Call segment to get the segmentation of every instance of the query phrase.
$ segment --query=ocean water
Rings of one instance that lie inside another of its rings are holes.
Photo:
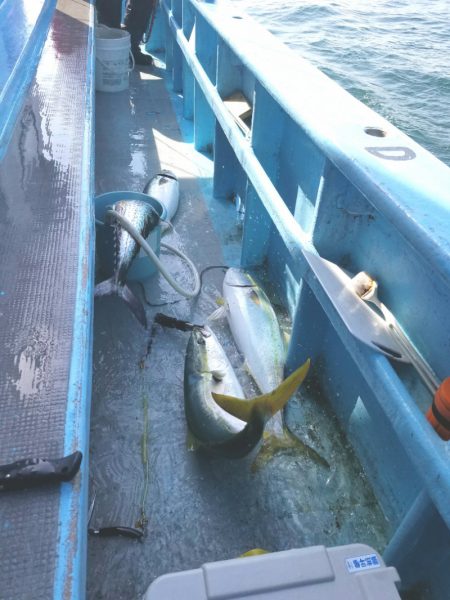
[[[450,0],[285,0],[281,3],[277,0],[232,0],[240,9],[253,17],[290,47],[344,87],[349,92],[387,119],[450,166]]]

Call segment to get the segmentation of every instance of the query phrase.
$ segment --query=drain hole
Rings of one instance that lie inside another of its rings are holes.
[[[386,137],[387,133],[387,132],[380,128],[376,127],[366,127],[364,130],[367,134],[376,137]]]
[[[238,19],[243,19],[243,17],[238,15],[233,15],[233,17],[231,18]]]

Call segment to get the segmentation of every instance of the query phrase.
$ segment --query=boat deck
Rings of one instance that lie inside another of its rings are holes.
[[[150,331],[144,331],[121,300],[101,298],[95,301],[94,338],[94,370],[91,427],[91,489],[98,492],[91,526],[121,525],[134,527],[143,515],[149,520],[143,542],[122,538],[89,538],[88,559],[88,598],[138,599],[156,577],[166,572],[195,568],[208,561],[235,557],[257,546],[272,551],[315,544],[333,545],[359,541],[383,551],[390,527],[378,505],[362,469],[313,376],[292,401],[286,416],[292,430],[330,464],[329,469],[301,449],[275,453],[268,462],[260,461],[255,454],[238,461],[226,461],[189,450],[183,403],[183,375],[185,351],[189,334],[165,329],[152,323],[156,311],[201,324],[216,307],[220,297],[223,272],[219,269],[204,273],[202,294],[194,301],[181,300],[158,275],[145,282],[146,299],[161,306],[146,307]],[[212,164],[208,157],[193,151],[191,124],[182,117],[181,99],[166,89],[162,62],[156,68],[133,72],[129,91],[114,94],[96,93],[96,194],[117,190],[141,191],[148,179],[162,168],[172,169],[180,179],[180,209],[174,220],[175,232],[166,240],[186,252],[201,270],[211,265],[238,265],[242,232],[234,203],[212,198]],[[234,346],[226,322],[213,324],[248,394],[255,393],[242,360]],[[188,271],[180,261],[164,254],[162,259],[186,286],[190,281]],[[280,306],[279,317],[288,332],[291,325]],[[142,289],[134,283],[135,292],[142,297]]]

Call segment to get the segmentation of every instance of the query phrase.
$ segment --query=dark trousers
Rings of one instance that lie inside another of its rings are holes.
[[[151,14],[156,0],[128,0],[124,22],[126,30],[130,33],[132,51],[137,50],[148,25]],[[121,0],[97,0],[96,4],[97,8],[99,22],[110,27],[119,28],[121,23]]]
[[[156,9],[155,0],[128,0],[125,18],[125,26],[131,37],[131,47],[132,51],[138,49],[139,45],[148,26],[151,15],[153,10]]]
[[[96,4],[98,19],[99,23],[115,28],[120,28],[121,22],[121,0],[96,0]]]

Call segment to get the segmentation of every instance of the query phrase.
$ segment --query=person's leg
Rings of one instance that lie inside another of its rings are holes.
[[[121,0],[97,0],[96,3],[98,19],[99,23],[115,28],[120,28],[121,22]]]
[[[136,63],[143,65],[151,65],[153,61],[150,56],[142,53],[139,47],[143,36],[147,28],[154,6],[154,0],[128,0],[125,18],[125,28],[130,33],[131,41],[131,49]]]

